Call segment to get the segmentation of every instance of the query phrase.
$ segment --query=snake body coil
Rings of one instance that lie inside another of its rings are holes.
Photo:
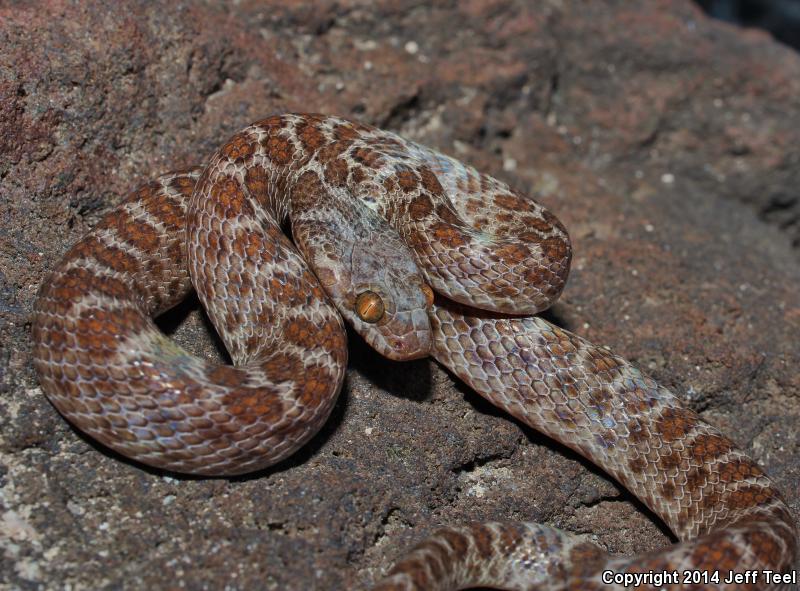
[[[732,571],[790,569],[797,557],[798,540],[792,515],[764,473],[726,438],[679,403],[676,397],[623,359],[535,316],[559,296],[568,274],[571,251],[566,231],[557,219],[538,204],[453,159],[383,131],[338,118],[314,115],[285,115],[266,119],[239,132],[215,154],[207,167],[165,175],[135,191],[68,252],[39,292],[33,325],[35,365],[47,396],[67,419],[100,442],[137,461],[174,471],[212,475],[241,474],[271,465],[300,448],[326,421],[341,387],[347,359],[343,317],[378,351],[395,360],[431,355],[493,403],[601,466],[659,515],[683,542],[650,555],[619,559],[562,532],[534,524],[485,524],[441,530],[398,563],[376,589],[448,589],[482,585],[505,589],[624,589],[619,582],[602,582],[600,572]],[[156,329],[151,318],[179,302],[194,286],[235,365],[216,365],[188,354]],[[690,588],[743,589],[720,581]],[[687,589],[679,582],[638,588]],[[758,589],[784,588],[761,578]],[[292,241],[282,230],[290,222]]]

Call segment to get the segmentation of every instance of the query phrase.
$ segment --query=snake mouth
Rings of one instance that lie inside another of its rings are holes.
[[[394,361],[406,361],[422,358],[431,354],[433,341],[430,320],[426,309],[415,309],[389,315],[385,324],[359,326],[354,322],[354,327],[362,336],[370,346],[383,356]]]
[[[432,343],[428,334],[423,332],[413,335],[407,335],[403,338],[399,338],[388,344],[388,348],[378,351],[385,357],[393,361],[409,361],[426,357],[430,355]]]

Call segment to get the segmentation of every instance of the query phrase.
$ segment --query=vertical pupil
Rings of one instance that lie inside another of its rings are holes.
[[[356,302],[356,314],[364,321],[370,323],[374,323],[380,320],[385,312],[382,300],[379,295],[374,292],[368,290],[358,295]]]

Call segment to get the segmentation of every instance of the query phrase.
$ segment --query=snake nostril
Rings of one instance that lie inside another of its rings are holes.
[[[385,306],[380,296],[374,292],[369,290],[361,293],[357,296],[355,310],[360,319],[371,324],[378,322],[383,317],[385,310]]]
[[[422,284],[422,291],[425,297],[427,306],[431,307],[434,301],[434,293],[431,287],[426,284]]]

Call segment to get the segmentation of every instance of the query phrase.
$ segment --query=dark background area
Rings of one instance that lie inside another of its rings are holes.
[[[745,26],[762,28],[770,32],[777,40],[796,49],[800,49],[800,0],[697,0],[697,4],[712,17]]]

